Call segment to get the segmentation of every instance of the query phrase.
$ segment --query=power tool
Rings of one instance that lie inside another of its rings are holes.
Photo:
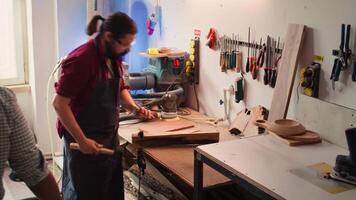
[[[330,177],[333,179],[347,183],[351,184],[356,185],[356,128],[350,128],[345,130],[346,138],[350,154],[348,155],[337,155],[335,165],[332,172],[330,173]]]

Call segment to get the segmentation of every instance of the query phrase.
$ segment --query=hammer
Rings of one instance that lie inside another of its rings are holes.
[[[120,148],[118,148],[118,149],[114,151],[114,150],[102,147],[100,148],[99,149],[99,154],[107,155],[112,156],[116,155],[115,154],[119,157],[120,157],[124,154],[125,148],[126,147]],[[143,152],[141,148],[140,147],[137,153],[137,157],[135,160],[142,173],[143,175],[146,168],[146,164],[145,159],[143,155]],[[80,150],[79,145],[78,143],[70,143],[70,149],[76,150]]]

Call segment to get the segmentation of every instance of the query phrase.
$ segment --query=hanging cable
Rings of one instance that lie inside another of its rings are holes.
[[[195,96],[197,108],[198,113],[200,109],[199,103],[199,100],[196,89],[196,85],[194,82],[193,87]]]
[[[48,79],[47,85],[46,100],[46,108],[47,122],[48,132],[49,136],[51,153],[52,159],[52,173],[55,174],[55,167],[54,156],[55,158],[54,145],[53,138],[50,119],[49,108],[49,93],[51,82],[57,72],[61,66],[61,64],[64,59],[65,58],[63,58],[58,61]]]

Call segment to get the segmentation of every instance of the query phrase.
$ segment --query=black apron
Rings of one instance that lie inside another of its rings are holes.
[[[74,140],[68,132],[64,134],[64,156],[63,171],[62,194],[64,200],[124,200],[123,172],[120,158],[116,158],[112,156],[102,155],[87,155],[75,150],[71,150],[69,146]],[[99,79],[97,82],[90,99],[87,105],[81,113],[76,117],[78,123],[86,136],[103,145],[107,148],[114,149],[118,143],[118,138],[117,131],[118,127],[119,101],[119,78],[116,74],[113,79],[105,80]],[[99,66],[101,74],[103,70]]]

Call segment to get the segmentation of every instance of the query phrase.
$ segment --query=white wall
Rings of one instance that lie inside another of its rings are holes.
[[[85,31],[87,22],[87,0],[57,0],[57,8],[58,30],[58,46],[59,56],[62,57],[66,55],[75,48],[82,44],[86,42],[87,38]]]
[[[212,0],[208,1],[198,0],[192,1],[173,0],[169,1],[161,1],[163,29],[160,37],[157,41],[157,46],[173,46],[182,49],[188,49],[189,39],[193,37],[193,30],[198,29],[202,30],[201,44],[201,66],[200,83],[198,90],[202,112],[215,116],[221,116],[224,108],[217,103],[223,97],[222,88],[230,85],[237,76],[235,72],[221,73],[218,65],[220,52],[211,50],[204,45],[206,36],[210,27],[216,28],[220,35],[224,34],[231,35],[232,33],[239,34],[241,39],[247,41],[248,26],[251,26],[251,40],[257,40],[261,37],[265,38],[268,35],[284,38],[288,23],[300,23],[308,26],[305,42],[301,57],[301,65],[309,64],[313,54],[325,56],[322,65],[322,75],[320,85],[320,98],[355,109],[356,105],[354,91],[356,84],[351,82],[351,75],[343,73],[340,81],[335,84],[337,89],[333,90],[329,78],[334,58],[331,54],[331,50],[337,48],[339,44],[341,23],[349,23],[354,27],[356,27],[356,13],[352,11],[356,6],[356,1],[348,0],[335,1],[329,0],[300,1],[288,0]],[[260,82],[253,81],[248,74],[246,83],[246,106],[250,107],[259,104],[263,105],[269,108],[274,90],[265,86]],[[355,29],[352,28],[350,45],[355,49]],[[242,104],[236,104],[233,109],[237,111],[243,108]],[[154,2],[147,1],[148,5]]]

